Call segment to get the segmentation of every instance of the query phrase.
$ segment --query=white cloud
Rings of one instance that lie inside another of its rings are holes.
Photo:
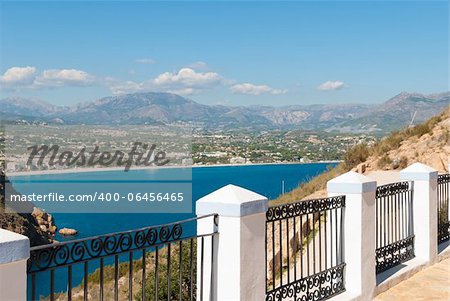
[[[165,72],[152,79],[143,82],[123,81],[110,79],[106,81],[107,85],[114,94],[120,94],[144,91],[161,91],[184,95],[189,95],[201,92],[203,89],[217,85],[221,83],[222,78],[218,73],[212,72],[197,72],[190,68],[183,68],[176,72]]]
[[[277,89],[271,87],[266,85],[256,85],[249,83],[243,83],[241,84],[236,84],[230,87],[230,90],[235,94],[243,94],[254,95],[269,94],[276,95],[283,94],[287,92],[287,90]]]
[[[218,84],[221,80],[221,76],[217,73],[213,72],[197,72],[190,68],[181,68],[177,73],[167,72],[161,74],[154,79],[153,82],[156,86],[173,88],[177,89],[184,88],[201,88],[207,86]]]
[[[154,64],[155,62],[156,61],[150,58],[142,58],[140,59],[136,59],[135,61],[136,63],[145,64]]]
[[[345,83],[341,81],[327,81],[318,86],[318,89],[324,91],[337,90],[341,89],[345,87]]]
[[[36,78],[35,85],[38,86],[56,87],[59,86],[83,86],[92,84],[94,81],[94,77],[85,71],[73,69],[52,69],[48,70],[44,70],[41,75]]]
[[[55,69],[45,70],[38,75],[35,67],[26,66],[28,67],[10,67],[4,74],[0,76],[0,81],[3,89],[11,89],[16,90],[20,88],[35,88],[33,89],[42,88],[68,86],[84,86],[93,84],[95,79],[93,76],[84,71],[73,69]]]
[[[257,85],[249,83],[243,83],[239,84],[233,80],[225,78],[215,72],[209,71],[206,62],[198,61],[186,67],[182,68],[174,72],[164,72],[152,78],[140,81],[124,80],[109,77],[101,78],[96,77],[83,70],[71,69],[49,69],[38,72],[35,67],[13,67],[9,69],[2,75],[0,75],[0,84],[2,84],[2,88],[15,90],[21,88],[38,89],[53,88],[69,86],[90,86],[96,84],[108,87],[113,94],[122,94],[145,91],[155,91],[168,92],[183,95],[190,95],[200,93],[205,90],[216,87],[226,87],[230,89],[232,93],[254,95],[269,94],[273,95],[284,94],[287,90],[278,89],[265,85]],[[154,62],[152,59],[140,59],[135,61],[148,64]]]
[[[26,67],[12,67],[6,70],[4,74],[0,78],[0,83],[6,88],[21,86],[31,85],[35,78],[36,68],[28,66]]]

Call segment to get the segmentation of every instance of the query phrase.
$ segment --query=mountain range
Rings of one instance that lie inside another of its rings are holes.
[[[205,129],[212,130],[243,129],[263,130],[284,129],[326,130],[327,131],[384,133],[407,126],[412,120],[414,124],[420,123],[441,111],[450,104],[450,92],[427,95],[403,92],[380,104],[338,104],[292,105],[279,107],[265,106],[241,106],[207,105],[198,103],[192,100],[175,94],[167,93],[146,92],[106,97],[94,101],[72,106],[56,106],[43,101],[16,97],[5,98],[0,100],[0,119],[9,122],[23,121],[68,124],[171,124],[181,122],[188,122]]]

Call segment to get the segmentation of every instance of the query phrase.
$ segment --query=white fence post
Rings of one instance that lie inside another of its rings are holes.
[[[350,171],[329,181],[327,187],[329,197],[341,195],[346,195],[345,207],[343,211],[344,217],[344,235],[343,239],[344,247],[344,261],[346,265],[344,276],[347,294],[353,298],[357,298],[360,300],[372,300],[374,291],[376,286],[376,269],[375,251],[376,247],[375,234],[375,194],[377,183],[371,179],[355,172]]]
[[[25,236],[9,231],[0,228],[0,300],[17,301],[22,301],[26,300],[27,288],[27,275],[26,271],[27,263],[30,253],[30,248],[29,239]]]
[[[414,245],[416,257],[424,260],[430,263],[436,262],[438,253],[437,244],[437,171],[430,167],[421,163],[414,163],[400,172],[401,180],[413,181],[413,227],[415,238]]]
[[[219,214],[219,234],[216,240],[217,255],[215,259],[216,278],[214,292],[210,299],[210,280],[203,278],[204,296],[209,296],[203,300],[233,301],[264,300],[265,296],[265,282],[266,278],[265,263],[265,214],[268,208],[268,201],[266,197],[234,185],[227,185],[198,200],[196,204],[196,212],[197,216],[215,213]],[[198,223],[197,232],[200,233],[211,230],[209,226],[204,223]],[[209,254],[205,252],[204,257],[205,262],[211,261],[211,258],[205,257]]]

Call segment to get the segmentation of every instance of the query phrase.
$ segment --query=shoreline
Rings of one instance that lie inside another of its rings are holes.
[[[251,166],[279,165],[293,165],[316,164],[330,164],[339,163],[342,161],[336,160],[330,160],[328,161],[319,161],[303,163],[299,162],[284,162],[262,163],[236,164],[222,164],[200,165],[186,165],[184,166],[180,165],[158,166],[149,166],[135,167],[130,169],[130,171],[137,170],[149,170],[162,169],[185,168],[198,168],[221,167]],[[98,168],[92,167],[87,168],[72,168],[68,169],[48,170],[23,171],[13,172],[6,172],[6,177],[27,176],[43,175],[54,174],[81,173],[101,172],[116,171],[122,171],[125,169],[122,167],[102,167]]]

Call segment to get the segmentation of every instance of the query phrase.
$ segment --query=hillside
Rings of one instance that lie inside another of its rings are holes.
[[[208,105],[202,104],[175,94],[167,93],[146,92],[107,97],[94,101],[68,107],[55,106],[44,102],[17,97],[0,99],[0,115],[4,121],[25,120],[32,122],[39,122],[73,124],[166,124],[182,122],[188,122],[209,130],[245,129],[262,130],[289,129],[321,130],[328,131],[364,133],[368,132],[381,135],[391,131],[409,125],[414,115],[414,124],[422,122],[441,111],[450,102],[450,93],[446,93],[427,95],[403,92],[383,103],[371,105],[363,104],[338,104],[292,105],[279,107],[265,106],[238,106]]]
[[[382,139],[366,160],[365,162],[359,164],[355,169],[361,172],[365,169],[365,173],[377,170],[394,170],[403,168],[414,162],[420,162],[432,167],[440,172],[448,172],[448,167],[450,152],[450,109],[447,109],[441,114],[433,118],[422,124],[405,131],[398,131],[394,132],[386,138]]]
[[[393,132],[389,135],[381,139],[374,146],[369,146],[362,144],[356,145],[345,154],[343,162],[336,167],[312,179],[308,182],[301,185],[296,189],[272,201],[272,205],[294,202],[300,200],[326,196],[326,183],[333,178],[350,170],[365,174],[372,172],[379,171],[394,170],[398,171],[415,162],[420,162],[430,166],[441,172],[448,172],[448,166],[450,154],[450,107],[447,107],[443,112],[421,124],[398,131]]]

